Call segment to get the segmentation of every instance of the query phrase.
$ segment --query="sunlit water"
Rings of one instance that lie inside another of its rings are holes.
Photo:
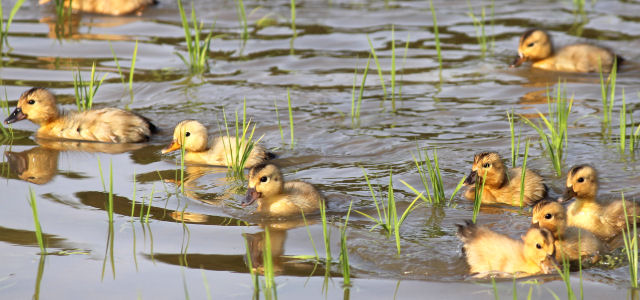
[[[234,1],[199,1],[193,5],[206,30],[215,22],[215,36],[209,56],[210,70],[201,76],[191,76],[176,52],[185,54],[184,36],[175,2],[164,1],[143,11],[141,16],[112,17],[73,14],[71,33],[56,39],[54,8],[27,1],[13,22],[3,55],[0,76],[12,110],[20,93],[33,86],[49,87],[69,111],[75,109],[73,73],[79,66],[85,80],[95,60],[99,76],[108,75],[97,94],[95,107],[127,107],[150,118],[164,131],[149,143],[130,147],[76,143],[36,142],[32,135],[37,126],[25,121],[15,124],[15,140],[4,139],[0,207],[0,294],[8,298],[146,298],[249,298],[255,293],[246,260],[247,245],[260,256],[264,227],[270,226],[279,298],[320,297],[429,298],[493,298],[491,283],[470,280],[454,225],[472,217],[472,204],[457,195],[454,207],[433,207],[422,202],[409,216],[401,229],[401,255],[396,255],[396,244],[362,215],[352,212],[346,232],[353,286],[345,290],[339,264],[327,271],[324,266],[294,256],[325,255],[321,224],[317,216],[308,216],[308,231],[300,219],[266,223],[239,206],[244,192],[243,184],[226,178],[226,168],[186,167],[185,193],[179,187],[179,156],[159,154],[171,138],[173,126],[183,119],[199,119],[216,135],[223,124],[223,112],[230,118],[245,105],[263,145],[277,153],[286,178],[313,182],[328,198],[333,260],[338,262],[340,228],[351,200],[353,209],[376,216],[376,210],[361,169],[365,169],[373,183],[386,190],[391,169],[395,194],[401,212],[416,196],[401,180],[423,191],[414,161],[418,147],[437,148],[447,197],[469,171],[474,152],[497,151],[509,162],[510,140],[507,111],[535,118],[538,111],[547,112],[546,88],[554,91],[559,79],[566,81],[566,94],[574,99],[563,171],[578,163],[591,163],[601,171],[601,194],[615,197],[622,190],[629,199],[639,193],[638,155],[621,155],[617,147],[618,116],[623,88],[628,110],[635,112],[639,104],[640,69],[632,64],[618,75],[611,139],[603,135],[601,95],[598,75],[553,74],[528,68],[509,69],[520,33],[533,26],[549,30],[559,45],[588,40],[609,47],[630,61],[640,62],[640,4],[617,1],[587,2],[584,15],[575,14],[570,1],[534,2],[496,1],[493,13],[490,1],[472,3],[477,18],[485,5],[488,52],[482,56],[466,1],[435,1],[444,67],[439,72],[429,3],[422,1],[299,1],[296,8],[297,37],[291,38],[289,1],[245,1],[250,37],[243,43]],[[601,265],[583,271],[585,298],[624,297],[631,295],[627,264],[621,261],[612,267]],[[517,239],[529,226],[529,212],[505,207],[482,208],[478,221]],[[563,192],[564,178],[556,175],[535,131],[523,123],[516,123],[524,139],[531,138],[528,166],[542,175],[556,197]],[[354,70],[357,66],[356,97],[370,50],[368,39],[376,50],[388,94],[384,94],[373,59],[366,79],[359,123],[350,118]],[[519,296],[532,291],[533,298],[550,299],[549,289],[562,296],[566,295],[564,283],[555,276],[537,278],[540,285],[517,281]],[[48,255],[42,256],[35,237],[32,211],[28,202],[29,188],[34,191]],[[122,82],[110,49],[111,45],[127,78],[136,39],[139,43],[135,67],[132,99]],[[392,31],[396,41],[396,113],[393,112],[391,83]],[[113,170],[114,221],[111,227],[105,206]],[[291,95],[295,144],[291,148],[286,91]],[[502,297],[512,297],[512,281],[497,282]],[[272,26],[257,29],[256,22],[265,16],[276,21]],[[2,2],[6,19],[13,1]],[[578,292],[579,279],[576,273],[571,282]]]

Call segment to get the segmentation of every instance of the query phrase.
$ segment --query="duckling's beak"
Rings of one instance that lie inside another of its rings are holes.
[[[245,207],[252,204],[258,199],[262,197],[262,195],[259,191],[258,193],[255,188],[248,188],[246,195],[246,196],[241,203],[242,207]]]
[[[541,266],[544,274],[549,274],[554,271],[558,264],[555,258],[555,251],[554,249],[554,253],[550,255],[548,255],[542,263]]]
[[[567,187],[566,191],[565,192],[558,202],[565,202],[571,199],[576,196],[576,194],[572,187]]]
[[[510,68],[518,67],[523,63],[527,60],[526,59],[523,54],[519,53],[518,52],[518,56],[515,59],[510,66]]]
[[[173,140],[172,143],[163,149],[162,149],[161,153],[164,154],[172,152],[177,150],[181,148],[181,147],[177,140]]]
[[[16,108],[4,121],[5,124],[9,124],[17,122],[26,118],[27,118],[27,115],[23,113],[21,108],[20,107],[16,107]]]
[[[475,183],[477,179],[477,171],[472,170],[465,180],[464,183],[466,185],[470,185],[475,184]]]

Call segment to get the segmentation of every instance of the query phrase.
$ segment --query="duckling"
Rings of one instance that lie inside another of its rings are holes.
[[[503,163],[498,153],[494,152],[483,152],[475,155],[471,173],[467,177],[464,183],[467,185],[473,185],[477,180],[481,180],[483,174],[487,174],[482,195],[482,203],[502,203],[516,206],[520,206],[521,168],[515,168],[508,170]],[[525,205],[532,205],[547,196],[547,186],[543,183],[543,179],[531,170],[527,169],[525,174],[524,191],[524,197],[523,201]],[[465,197],[470,200],[475,200],[475,187],[471,186],[465,193]]]
[[[495,232],[486,227],[473,224],[470,220],[466,220],[464,225],[457,224],[458,230],[457,235],[464,244],[463,248],[471,273],[479,273],[480,276],[490,272],[501,272],[525,276],[542,273],[547,274],[553,270],[555,263],[555,248],[553,234],[546,229],[534,226],[530,228],[522,238],[523,241],[516,240],[504,235]]]
[[[560,201],[566,201],[574,197],[577,199],[567,207],[568,225],[585,229],[592,232],[599,238],[603,240],[609,240],[621,232],[626,225],[624,210],[622,200],[608,201],[610,202],[601,201],[596,199],[598,188],[598,177],[596,169],[589,165],[584,164],[572,167],[568,173],[566,184],[567,190]],[[631,201],[624,201],[629,222],[634,222],[635,216],[640,215],[640,205]]]
[[[618,68],[622,63],[623,59],[607,49],[598,46],[587,44],[575,44],[566,46],[555,52],[554,51],[552,42],[550,37],[545,31],[537,29],[530,29],[521,36],[518,49],[518,56],[514,61],[510,67],[517,67],[526,61],[532,61],[532,66],[536,68],[554,71],[587,73],[588,72],[598,72],[602,69],[604,72],[608,72],[612,69],[616,58]]]
[[[156,4],[157,0],[74,0],[70,1],[64,1],[64,6],[68,7],[71,1],[72,10],[76,11],[80,11],[88,13],[93,13],[111,15],[117,16],[129,14],[134,12],[138,14],[148,5]],[[39,0],[40,5],[51,2],[51,0]]]
[[[236,148],[236,138],[228,136],[216,137],[210,146],[208,143],[208,135],[206,127],[196,120],[184,120],[175,126],[172,143],[162,150],[163,155],[180,149],[184,139],[185,159],[186,162],[220,166],[227,166],[232,164],[239,154]],[[255,143],[245,163],[245,167],[250,168],[267,160],[275,158],[274,154],[266,151],[265,148]],[[242,141],[240,147],[240,154],[244,153],[246,146],[246,142]]]
[[[315,212],[323,205],[324,197],[314,186],[308,183],[299,181],[293,181],[285,182],[282,174],[278,167],[273,164],[261,164],[252,168],[249,173],[248,186],[246,197],[242,202],[242,206],[245,207],[256,201],[259,203],[256,212],[271,216],[279,216],[298,215],[302,212],[306,214]]]
[[[57,107],[56,98],[51,92],[43,88],[34,87],[21,94],[15,109],[9,117],[4,120],[5,124],[11,124],[26,119],[40,126],[36,133],[36,137],[47,138],[93,141],[113,143],[131,143],[148,141],[153,133],[157,132],[157,127],[146,118],[135,113],[116,108],[107,108],[61,114]]]
[[[570,261],[576,261],[584,257],[590,257],[592,263],[598,262],[600,254],[606,253],[606,248],[596,235],[589,231],[581,228],[571,226],[567,226],[567,215],[565,207],[556,201],[542,200],[533,207],[532,224],[536,224],[543,228],[547,229],[554,235],[556,252],[556,261],[562,261],[564,257]]]
[[[37,146],[25,151],[19,152],[6,151],[4,154],[6,155],[9,166],[9,170],[17,175],[17,177],[25,181],[41,185],[50,182],[58,172],[58,165],[59,151]]]

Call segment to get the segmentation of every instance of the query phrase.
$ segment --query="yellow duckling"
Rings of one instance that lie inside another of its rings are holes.
[[[241,155],[245,152],[246,146],[246,141],[241,142],[239,154],[236,145],[237,141],[235,137],[224,136],[215,138],[209,146],[207,129],[204,125],[195,120],[184,120],[175,126],[172,143],[163,149],[162,152],[164,154],[178,150],[182,147],[182,140],[184,140],[185,158],[185,162],[221,166],[229,166]],[[266,151],[260,144],[254,144],[253,148],[250,153],[245,163],[245,167],[250,168],[261,163],[269,159],[275,158],[274,154]]]
[[[567,189],[561,201],[566,201],[574,197],[577,199],[567,207],[568,225],[585,229],[592,232],[599,238],[604,240],[608,240],[616,236],[626,225],[622,199],[608,202],[600,201],[596,199],[598,188],[598,177],[597,172],[591,165],[579,165],[571,168],[568,174],[566,184]],[[640,207],[637,203],[630,201],[624,201],[629,218],[629,222],[634,222],[634,216],[640,215]]]
[[[617,58],[618,68],[621,64],[623,59],[607,49],[601,47],[588,44],[575,44],[566,46],[555,52],[554,51],[552,42],[550,37],[545,31],[537,29],[532,29],[527,31],[521,36],[518,49],[518,56],[510,67],[517,67],[526,61],[532,61],[532,66],[536,68],[554,71],[571,72],[598,72],[602,69],[605,72],[609,72],[612,68]]]
[[[475,155],[471,173],[467,177],[464,183],[467,185],[473,185],[478,181],[482,184],[482,176],[486,176],[482,198],[482,203],[502,203],[516,206],[520,206],[521,167],[507,170],[503,162],[498,153],[494,152],[483,152]],[[542,178],[531,170],[527,169],[525,173],[524,192],[524,205],[532,205],[547,196],[547,188]],[[471,186],[465,193],[465,197],[470,200],[475,200],[475,187]]]
[[[556,201],[544,200],[535,205],[533,209],[532,224],[536,224],[543,228],[547,229],[554,235],[556,252],[556,261],[562,261],[564,257],[570,261],[576,261],[584,257],[590,257],[592,262],[597,262],[600,255],[605,253],[606,249],[598,237],[591,232],[577,227],[567,226],[567,216],[565,207]]]
[[[55,138],[116,143],[130,143],[147,141],[153,133],[157,133],[157,128],[146,118],[135,113],[116,108],[107,108],[61,114],[57,108],[56,97],[50,92],[43,88],[33,88],[20,95],[16,108],[9,117],[4,120],[5,124],[9,124],[26,119],[40,126],[35,136],[42,138]]]
[[[93,13],[111,15],[124,15],[136,12],[137,13],[149,5],[156,4],[157,0],[74,0],[70,1],[64,1],[64,6],[68,7],[70,2],[74,11],[80,11],[88,13]],[[40,5],[51,2],[51,0],[39,0]]]
[[[553,270],[556,263],[554,241],[553,235],[546,229],[532,226],[522,238],[523,241],[516,240],[504,235],[495,232],[486,227],[473,224],[470,220],[466,220],[464,225],[457,224],[458,230],[457,235],[464,244],[463,249],[472,274],[477,273],[482,276],[492,272],[500,272],[524,276],[542,273],[547,274]]]
[[[314,186],[308,183],[299,181],[293,181],[285,182],[282,174],[278,167],[273,164],[262,164],[252,168],[249,173],[248,186],[246,197],[242,202],[242,206],[245,207],[256,201],[258,202],[257,212],[270,216],[278,216],[299,215],[301,211],[307,214],[316,212],[323,204],[324,198],[316,189]]]

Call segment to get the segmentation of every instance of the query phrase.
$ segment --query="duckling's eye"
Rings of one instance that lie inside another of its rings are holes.
[[[542,247],[538,242],[536,245],[537,250],[538,249],[542,249]]]
[[[267,182],[268,181],[268,177],[264,176],[260,178],[260,181],[263,182]]]
[[[530,43],[526,46],[529,47],[533,47],[535,43],[536,42],[531,42],[533,43]]]
[[[579,177],[577,181],[581,183],[584,182],[584,178],[582,177],[580,177],[580,179]]]
[[[552,218],[552,214],[548,213],[543,217],[546,219],[551,219]]]
[[[489,163],[485,163],[483,166],[483,168],[489,168],[490,166],[490,164]]]
[[[190,132],[186,132],[185,135],[185,137],[189,137],[190,136]]]
[[[35,100],[31,99],[27,102],[27,103],[31,105],[35,104]]]

